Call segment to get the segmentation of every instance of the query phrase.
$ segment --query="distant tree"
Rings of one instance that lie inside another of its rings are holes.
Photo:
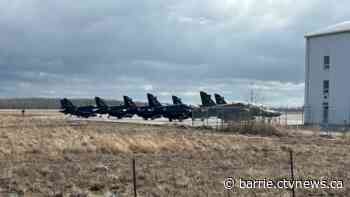
[[[0,109],[59,109],[60,107],[60,99],[56,98],[2,98],[4,99],[0,99]],[[92,99],[87,99],[81,98],[83,99],[71,99],[74,104],[78,106],[87,105],[95,105],[95,101]],[[121,101],[113,100],[106,100],[106,102],[110,105],[119,105],[123,103]]]

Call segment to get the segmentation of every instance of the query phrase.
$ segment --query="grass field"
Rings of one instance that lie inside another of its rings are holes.
[[[25,196],[113,196],[111,192],[116,192],[118,196],[132,196],[133,192],[131,160],[135,157],[136,165],[136,174],[138,196],[152,196],[156,197],[171,196],[210,196],[290,196],[291,192],[285,189],[236,189],[225,192],[223,182],[226,177],[231,177],[249,179],[270,179],[277,180],[290,177],[290,165],[289,150],[294,150],[295,172],[295,179],[313,179],[344,180],[344,189],[296,189],[296,196],[347,196],[350,192],[350,155],[349,151],[350,139],[347,135],[336,137],[326,137],[310,132],[301,132],[289,130],[278,130],[280,135],[265,135],[239,134],[232,132],[216,132],[202,128],[192,128],[185,126],[149,125],[122,123],[113,123],[78,121],[71,121],[55,111],[27,111],[24,117],[17,111],[1,111],[0,116],[0,191],[21,194]]]

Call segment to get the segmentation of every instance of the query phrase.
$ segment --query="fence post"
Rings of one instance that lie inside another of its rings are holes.
[[[285,111],[285,123],[286,129],[288,124],[287,115],[287,108]]]
[[[301,122],[303,126],[305,124],[304,117],[304,113],[305,109],[303,105],[302,110],[302,119]]]
[[[133,185],[134,193],[134,197],[137,197],[137,193],[136,182],[136,173],[135,162],[135,158],[133,158],[132,161],[133,176]]]
[[[214,128],[216,132],[218,130],[217,127],[217,120],[219,116],[219,114],[216,110],[215,118],[216,124],[214,121],[213,124],[213,130]]]
[[[192,114],[192,119],[191,117],[192,122],[191,123],[192,127],[194,127],[194,122],[193,111]]]
[[[278,123],[280,127],[281,125],[281,119],[279,115],[278,119],[279,123]]]
[[[293,154],[293,150],[291,150],[289,151],[290,155],[290,165],[291,179],[293,182],[292,193],[292,197],[295,197],[295,193],[294,180],[294,167]]]
[[[209,126],[209,108],[208,108],[206,116],[206,126]]]

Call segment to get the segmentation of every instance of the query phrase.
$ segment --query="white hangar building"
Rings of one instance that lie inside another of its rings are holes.
[[[304,120],[305,124],[315,124],[338,125],[350,124],[350,21],[328,27],[316,32],[305,34],[306,42],[305,79],[305,93],[304,116]]]

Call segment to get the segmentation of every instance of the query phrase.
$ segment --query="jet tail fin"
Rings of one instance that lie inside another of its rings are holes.
[[[106,102],[101,98],[99,97],[95,97],[96,106],[99,108],[108,108],[108,106]]]
[[[124,105],[127,107],[135,107],[136,105],[131,98],[127,96],[123,96],[124,101]]]
[[[74,109],[75,107],[73,103],[69,100],[66,98],[60,100],[62,110],[63,109]]]
[[[161,104],[155,96],[149,93],[147,93],[147,97],[149,105],[149,106],[153,107],[157,107],[161,106]]]
[[[61,109],[65,109],[66,108],[66,104],[64,99],[60,99],[60,103]]]
[[[179,104],[183,104],[180,98],[174,95],[173,94],[172,99],[174,105]]]
[[[219,104],[227,104],[227,103],[224,98],[224,97],[218,94],[214,94],[216,103]]]
[[[200,94],[201,99],[202,103],[202,106],[212,106],[216,105],[214,101],[211,99],[211,95],[210,95],[203,91],[201,91]]]

